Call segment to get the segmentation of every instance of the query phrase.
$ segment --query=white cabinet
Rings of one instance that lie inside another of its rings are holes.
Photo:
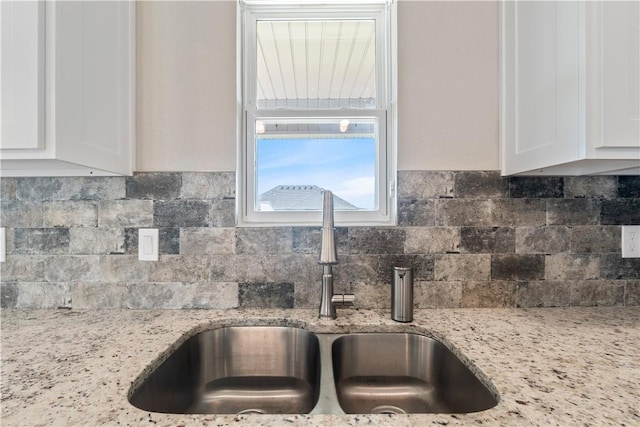
[[[640,174],[640,1],[599,2],[509,1],[501,3],[501,75],[500,148],[502,175],[546,175]]]
[[[129,175],[133,172],[135,152],[135,2],[122,1],[1,1],[0,6],[1,36],[1,74],[2,124],[0,146],[1,176]]]

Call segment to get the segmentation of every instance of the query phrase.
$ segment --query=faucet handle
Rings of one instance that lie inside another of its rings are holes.
[[[355,295],[353,294],[334,294],[331,299],[331,301],[334,305],[339,306],[355,306]]]

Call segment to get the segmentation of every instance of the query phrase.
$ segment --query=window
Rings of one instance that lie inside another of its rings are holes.
[[[239,85],[240,115],[238,170],[238,225],[316,225],[320,223],[321,191],[325,189],[334,192],[335,219],[337,225],[391,225],[395,223],[395,181],[396,177],[395,134],[395,0],[322,0],[291,1],[287,0],[239,0]]]

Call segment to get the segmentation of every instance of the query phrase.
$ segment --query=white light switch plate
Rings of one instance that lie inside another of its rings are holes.
[[[139,253],[139,261],[158,261],[159,235],[158,229],[139,229],[138,243]]]
[[[640,225],[628,226],[622,226],[622,258],[640,258]]]
[[[0,227],[0,262],[5,262],[6,260],[6,232],[4,227]]]

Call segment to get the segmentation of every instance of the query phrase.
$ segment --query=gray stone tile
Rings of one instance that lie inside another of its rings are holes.
[[[280,276],[279,281],[293,282],[297,285],[299,283],[322,283],[322,266],[318,264],[318,258],[314,255],[301,255],[295,254],[293,255],[284,255],[281,257],[274,257],[272,263],[275,267],[283,272],[285,276]]]
[[[471,282],[462,282],[462,290],[461,307],[474,308],[510,308],[515,307],[516,295],[516,282],[512,281],[475,281]]]
[[[148,280],[152,282],[180,282],[187,283],[191,282],[212,281],[212,260],[211,256],[205,256],[162,255],[158,262],[149,262]],[[229,258],[226,262],[233,262]]]
[[[5,201],[11,200],[15,200],[16,196],[16,178],[8,177],[0,177],[0,200]]]
[[[640,198],[631,198],[627,199],[620,199],[606,200],[602,201],[600,223],[603,225],[640,225]]]
[[[405,197],[398,199],[398,225],[403,226],[435,226],[435,200],[431,199],[421,199]]]
[[[564,198],[564,179],[561,177],[511,177],[509,180],[509,193],[511,198]]]
[[[400,254],[404,253],[405,236],[405,230],[401,228],[379,228],[351,227],[348,232],[349,236],[349,252],[352,254]]]
[[[69,251],[72,255],[95,254],[124,254],[124,230],[120,228],[70,228],[70,238]]]
[[[386,284],[365,282],[353,282],[351,288],[355,297],[354,307],[366,309],[390,309],[391,305],[391,294],[390,285]],[[317,306],[319,306],[320,302],[320,297],[318,296]],[[349,310],[349,308],[345,308],[345,310]],[[340,310],[339,306],[337,309]]]
[[[60,255],[69,254],[70,233],[68,228],[35,228],[31,229],[23,228],[14,229],[13,254],[58,254]]]
[[[640,280],[633,281],[626,281],[625,286],[625,306],[640,306]]]
[[[180,254],[180,228],[159,228],[159,254]],[[138,255],[138,242],[139,228],[124,228],[125,248],[125,253],[131,255]]]
[[[542,199],[493,199],[491,202],[491,218],[490,225],[497,226],[541,226],[546,224],[546,202]],[[471,224],[476,226],[478,224]]]
[[[640,175],[635,175],[631,176],[618,176],[618,189],[617,193],[618,197],[625,198],[640,198]]]
[[[182,230],[180,238],[181,255],[197,255],[220,254],[234,254],[236,243],[236,230],[233,228],[186,228]]]
[[[624,305],[624,297],[625,289],[624,284],[619,281],[594,281],[579,281],[571,282],[571,300],[570,302],[572,306],[620,306]]]
[[[292,253],[292,228],[288,227],[280,227],[278,228],[239,228],[235,229],[236,233],[235,248],[236,253],[241,254],[288,254]]]
[[[462,294],[462,283],[453,281],[444,282],[424,281],[414,282],[414,304],[415,308],[422,309],[428,308],[430,309],[457,308],[461,306]]]
[[[50,282],[96,282],[103,281],[103,278],[100,266],[100,256],[94,255],[74,255],[72,256],[48,256],[45,262],[45,279]]]
[[[423,199],[438,198],[446,198],[453,197],[455,180],[453,172],[443,171],[398,171],[398,199],[409,198]]]
[[[353,280],[364,282],[375,283],[386,282],[390,283],[392,273],[390,269],[382,269],[380,265],[380,255],[346,255],[339,258],[339,264],[333,267],[334,279],[334,283],[347,283]],[[315,283],[321,283],[322,271],[322,266],[318,265],[316,270],[318,273],[316,276]]]
[[[0,263],[0,279],[4,282],[14,281],[35,282],[41,282],[45,280],[45,264],[46,256],[38,255],[7,255],[5,263]]]
[[[391,283],[394,267],[411,267],[413,270],[413,279],[419,281],[427,281],[434,280],[435,262],[435,256],[428,254],[407,254],[405,255],[383,255],[379,256],[376,270],[378,278],[377,282]],[[349,281],[357,281],[358,277],[350,276]]]
[[[436,226],[477,226],[479,227],[492,225],[492,206],[490,200],[460,199],[449,199],[445,200],[438,200],[436,203]]]
[[[582,254],[554,254],[545,256],[545,280],[591,280],[599,278],[600,270],[600,259],[598,255]]]
[[[98,205],[98,218],[100,227],[152,227],[154,224],[154,208],[153,201],[147,200],[119,200],[115,201],[101,201]]]
[[[569,199],[578,198],[602,198],[606,199],[615,198],[617,193],[617,181],[615,176],[579,176],[575,177],[565,177],[564,180],[565,198]]]
[[[491,255],[485,254],[446,254],[442,255],[436,255],[435,260],[435,280],[442,281],[471,281],[473,280],[486,281],[490,280],[491,272]]]
[[[301,282],[295,281],[294,303],[294,307],[301,309],[311,309],[318,310],[320,303],[320,286],[318,281],[308,282]],[[339,292],[339,286],[334,281],[334,292]]]
[[[595,225],[599,224],[600,218],[600,201],[596,199],[547,199],[547,225]]]
[[[503,254],[491,255],[491,280],[505,280],[509,281],[518,280],[541,280],[545,278],[545,255],[539,255]]]
[[[431,254],[453,252],[458,252],[460,249],[460,229],[457,227],[411,227],[405,229],[406,238],[405,243],[404,252],[408,254]]]
[[[334,271],[341,283],[356,282],[383,283],[391,283],[393,271],[393,267],[409,267],[413,268],[414,281],[430,281],[434,279],[434,256],[421,254],[407,254],[405,255],[349,255],[343,257],[338,265],[334,267]],[[321,275],[317,275],[319,282]]]
[[[600,258],[600,264],[601,268],[600,275],[601,279],[611,279],[634,280],[640,279],[640,258],[621,258],[619,254],[603,254]]]
[[[17,178],[17,199],[25,201],[44,201],[67,200],[112,200],[123,199],[125,196],[125,177],[38,177],[34,178]]]
[[[481,199],[494,198],[503,198],[508,197],[509,192],[508,179],[500,177],[500,172],[496,171],[463,171],[455,173],[454,197],[459,198],[477,198]]]
[[[154,226],[159,227],[209,227],[211,224],[211,206],[209,201],[191,200],[173,200],[169,201],[154,201]]]
[[[223,199],[235,199],[236,184],[234,172],[219,172],[189,173],[182,173],[182,186],[180,198],[185,199],[212,199],[216,200]]]
[[[391,283],[393,276],[393,267],[409,267],[413,269],[413,279],[421,281],[433,280],[435,267],[435,255],[411,254],[406,255],[380,255],[378,266],[377,265],[378,282]],[[349,281],[357,281],[358,277],[350,277]]]
[[[180,228],[159,228],[159,254],[180,254]],[[137,246],[136,249],[137,252]]]
[[[147,282],[145,283],[127,283],[127,299],[126,306],[130,309],[181,309],[183,306],[183,283],[157,283]]]
[[[621,253],[621,232],[619,226],[577,226],[571,228],[571,251],[575,253]]]
[[[212,255],[208,257],[210,265],[209,269],[211,276],[210,281],[219,282],[234,282],[238,281],[238,270],[242,270],[238,268],[239,263],[238,256],[222,255]]]
[[[2,282],[0,285],[0,308],[5,309],[11,309],[16,308],[17,301],[18,295],[18,284],[11,282]]]
[[[45,202],[43,205],[44,216],[43,225],[48,228],[55,227],[98,227],[98,211],[97,202],[93,201],[54,201],[52,202]]]
[[[235,200],[231,199],[224,199],[222,200],[215,200],[211,202],[210,215],[211,226],[216,227],[234,227],[236,223],[235,218]]]
[[[239,308],[293,308],[294,304],[294,283],[240,283],[238,288],[239,294]]]
[[[72,291],[72,305],[74,310],[112,309],[119,309],[126,308],[126,304],[128,293],[127,287],[125,283],[119,283],[81,282],[74,285]]]
[[[391,283],[393,272],[393,267],[411,267],[413,270],[413,277],[415,281],[429,281],[434,280],[435,264],[435,255],[427,254],[406,254],[404,255],[384,255],[380,256],[380,260],[378,266],[378,274],[380,278],[384,278],[385,283]],[[352,282],[358,278],[351,278]]]
[[[237,308],[239,304],[239,299],[238,284],[234,282],[198,282],[194,283],[186,284],[182,290],[184,294],[183,299],[183,309],[226,309]]]
[[[44,210],[42,204],[38,203],[17,201],[2,201],[0,204],[0,226],[5,227],[28,228],[36,228],[43,227],[44,221]]]
[[[460,251],[466,253],[513,253],[515,250],[515,229],[507,227],[490,227],[486,228],[472,227],[463,227],[460,232],[461,233],[460,242]]]
[[[321,244],[321,227],[292,227],[292,249],[293,253],[304,254],[312,254],[316,256],[319,256]],[[344,227],[337,227],[335,233],[335,238],[338,254],[347,254],[349,250],[348,229]]]
[[[131,199],[164,200],[170,200],[179,198],[182,184],[182,178],[180,173],[164,173],[138,173],[131,177],[126,177],[126,198]]]
[[[516,297],[516,306],[524,308],[531,307],[565,307],[570,305],[571,293],[571,283],[563,281],[529,281],[525,282],[519,282],[517,286]]]
[[[516,228],[516,252],[521,254],[530,253],[557,253],[568,252],[570,248],[570,229],[565,226],[550,226],[548,227],[522,227]]]
[[[15,308],[20,309],[44,309],[71,308],[72,304],[72,295],[70,283],[25,282],[17,283],[18,289],[16,304]]]
[[[292,282],[294,283],[303,282],[307,283],[317,281],[319,283],[322,273],[322,266],[317,264],[317,257],[312,255],[290,254],[283,255],[237,255],[234,260],[236,277],[239,282],[261,283],[264,282]]]
[[[99,263],[100,265],[100,274],[101,282],[113,283],[136,282],[144,282],[148,280],[151,267],[155,263],[151,262],[139,261],[137,255],[109,255],[100,257]]]
[[[5,255],[8,255],[13,254],[14,246],[14,239],[15,229],[11,227],[7,227],[6,229],[5,227]]]

